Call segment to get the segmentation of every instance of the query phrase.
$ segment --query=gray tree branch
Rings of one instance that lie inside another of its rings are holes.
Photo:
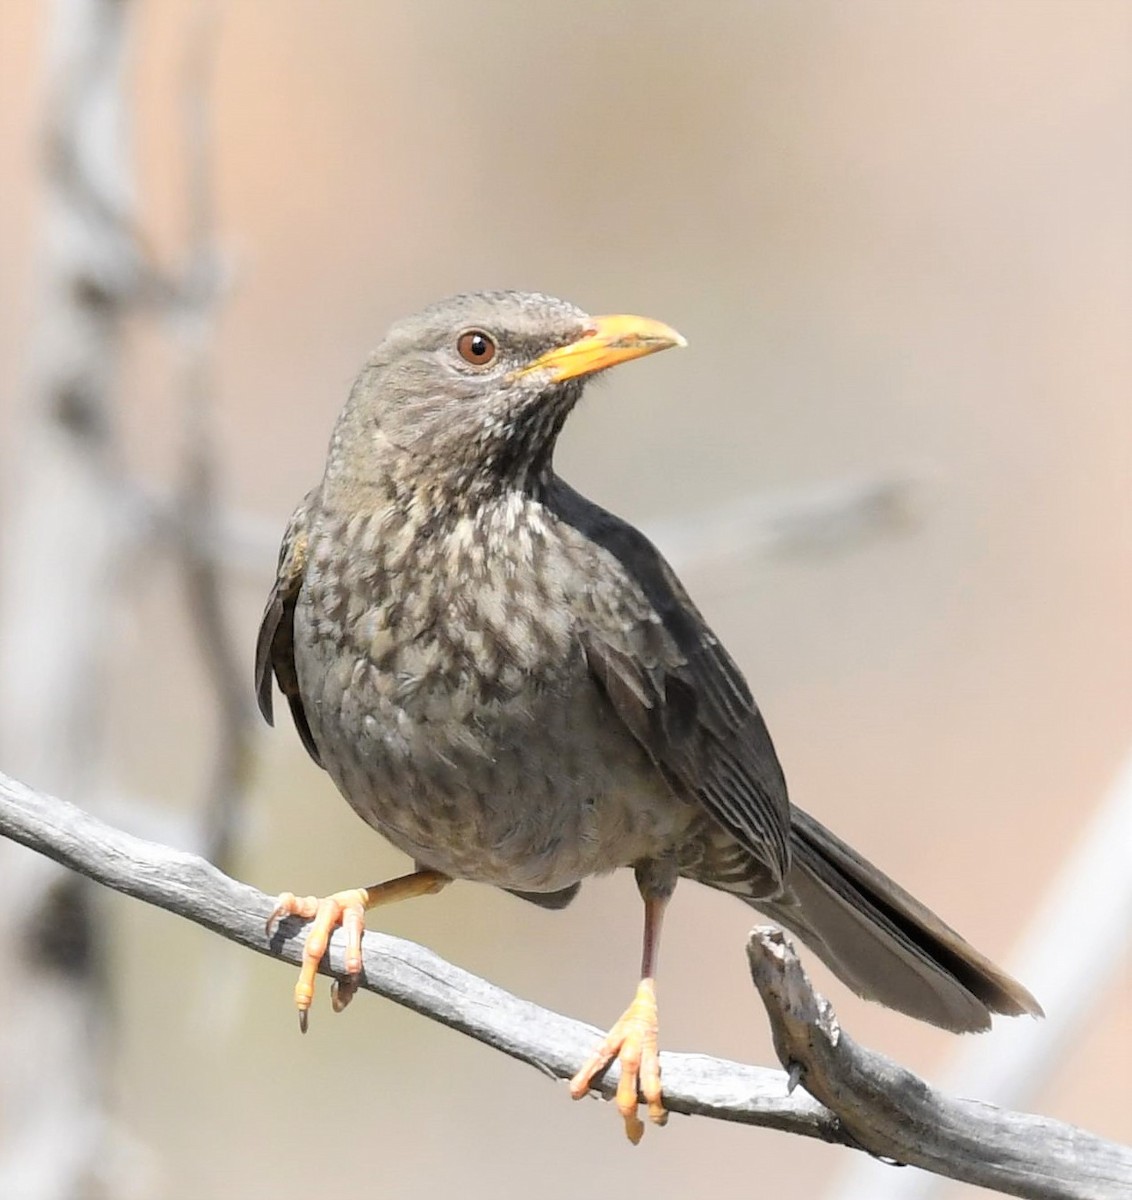
[[[225,603],[225,583],[218,560],[205,549],[217,536],[222,508],[222,487],[214,384],[215,322],[223,281],[215,235],[210,106],[211,81],[217,47],[218,15],[214,5],[203,1],[194,8],[187,33],[182,102],[185,129],[188,235],[182,290],[186,302],[167,309],[168,328],[180,353],[181,481],[175,504],[179,516],[171,543],[180,567],[192,634],[214,702],[216,728],[215,749],[201,816],[203,853],[222,868],[230,865],[247,793],[254,774],[254,707]]]
[[[815,995],[790,947],[776,930],[754,932],[748,949],[753,977],[769,1013],[778,1051],[791,1075],[699,1055],[666,1053],[662,1057],[666,1101],[671,1111],[769,1127],[858,1148],[1011,1194],[1045,1200],[1111,1200],[1132,1190],[1132,1151],[1059,1122],[945,1097],[899,1066],[856,1045],[840,1030],[829,1004]],[[274,899],[230,878],[199,857],[135,838],[74,807],[0,774],[0,833],[100,883],[189,919],[241,945],[295,965],[301,960],[303,927],[290,920],[268,938],[263,925]],[[569,1078],[587,1058],[600,1031],[516,997],[404,940],[370,931],[365,937],[362,987],[426,1015],[559,1079]],[[327,973],[341,972],[343,942],[340,933],[331,943]],[[614,1067],[600,1083],[601,1093],[611,1097],[618,1078]],[[799,1077],[811,1096],[789,1087]]]
[[[1019,1196],[1035,1198],[1090,1197],[1114,1198],[1132,1196],[1132,1149],[1107,1142],[1076,1127],[1039,1116],[1002,1109],[976,1100],[953,1098],[933,1088],[895,1062],[854,1042],[841,1028],[829,1002],[814,992],[796,955],[780,930],[766,926],[753,931],[747,944],[751,975],[767,1009],[777,1055],[796,1080],[837,1116],[844,1136],[876,1157],[923,1168],[929,1172]]]
[[[133,177],[124,86],[130,13],[120,0],[54,0],[47,77],[40,308],[25,424],[11,479],[3,479],[6,520],[0,553],[0,738],[5,762],[52,787],[93,801],[102,764],[106,679],[106,627],[118,599],[126,542],[118,490],[123,468],[116,402],[125,317],[146,287],[140,250],[133,237]],[[113,1132],[106,1102],[108,1031],[104,1008],[101,931],[94,889],[85,881],[13,846],[0,846],[0,950],[8,993],[0,1042],[0,1193],[28,1200],[71,1200],[114,1186]]]

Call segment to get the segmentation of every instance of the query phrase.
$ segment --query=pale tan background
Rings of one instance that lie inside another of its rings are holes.
[[[658,521],[732,497],[896,469],[921,478],[919,530],[825,558],[743,563],[689,585],[753,681],[799,800],[875,858],[992,954],[1004,958],[1127,748],[1132,725],[1129,477],[1132,286],[1132,4],[1084,0],[710,3],[321,3],[316,0],[241,0],[223,6],[214,104],[219,222],[238,275],[220,327],[218,374],[229,499],[279,525],[317,474],[330,424],[354,371],[390,319],[451,290],[519,285],[562,294],[595,311],[639,311],[674,323],[691,348],[616,373],[573,418],[559,457],[563,474],[636,521]],[[353,1194],[407,1197],[813,1195],[847,1165],[847,1152],[765,1132],[679,1118],[631,1151],[607,1107],[567,1102],[564,1087],[370,996],[333,1019],[324,995],[302,1040],[288,1002],[292,973],[118,896],[106,900],[122,975],[116,1101],[147,1165],[145,1194],[169,1199]],[[606,1026],[632,989],[641,915],[630,878],[593,883],[569,912],[551,915],[469,885],[382,916],[381,923],[522,994]],[[133,597],[113,700],[113,770],[131,791],[176,810],[199,789],[209,717],[171,577],[159,576]],[[0,4],[0,466],[19,459],[18,415],[36,309],[36,130],[41,108],[46,7],[28,0]],[[286,718],[270,736],[240,874],[266,889],[331,890],[399,871],[405,864],[361,825],[304,756]],[[660,979],[665,1046],[773,1062],[740,952],[751,914],[733,900],[684,886],[670,914]],[[175,99],[189,0],[144,5],[135,45],[142,219],[166,258],[182,245],[184,184]],[[1125,1140],[1132,1136],[1127,973],[1040,1097],[1039,1109]],[[160,482],[172,463],[169,351],[139,327],[126,368],[126,416],[137,470]],[[846,1024],[862,1039],[931,1076],[954,1049],[950,1039],[828,987]],[[248,662],[269,569],[230,594]]]

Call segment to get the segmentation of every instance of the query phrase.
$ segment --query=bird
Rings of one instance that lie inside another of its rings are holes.
[[[663,916],[680,878],[732,894],[796,935],[856,994],[955,1033],[985,1030],[994,1014],[1042,1014],[1034,997],[921,903],[792,801],[766,724],[743,675],[658,549],[638,529],[579,494],[553,469],[556,440],[589,380],[612,367],[686,342],[662,322],[630,315],[591,316],[572,304],[537,292],[497,291],[453,296],[393,325],[362,368],[332,431],[323,478],[298,505],[287,526],[256,644],[255,685],[264,719],[273,723],[273,679],[286,699],[301,742],[360,818],[412,859],[415,870],[397,879],[320,898],[281,893],[267,925],[292,915],[310,921],[295,998],[303,1030],[330,935],[341,924],[346,937],[345,974],[331,989],[336,1012],[357,989],[365,911],[468,880],[500,888],[551,910],[566,907],[587,878],[631,867],[644,905],[642,968],[633,1001],[569,1084],[575,1099],[587,1094],[615,1059],[621,1067],[615,1101],[634,1144],[644,1132],[640,1104],[655,1125],[666,1121],[658,1047],[657,961]]]

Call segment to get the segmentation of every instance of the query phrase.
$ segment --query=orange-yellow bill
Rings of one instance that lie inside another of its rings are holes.
[[[515,373],[524,374],[534,371],[549,371],[554,382],[561,382],[593,373],[629,360],[670,348],[686,346],[686,340],[672,328],[658,321],[632,315],[610,315],[592,318],[588,331],[576,341],[549,351]]]

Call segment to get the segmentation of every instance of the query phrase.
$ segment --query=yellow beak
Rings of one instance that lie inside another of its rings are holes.
[[[555,383],[591,374],[626,361],[669,348],[686,346],[685,338],[668,326],[647,318],[628,315],[610,315],[592,318],[587,332],[578,340],[548,352],[513,373],[519,375],[541,370],[549,371]]]

